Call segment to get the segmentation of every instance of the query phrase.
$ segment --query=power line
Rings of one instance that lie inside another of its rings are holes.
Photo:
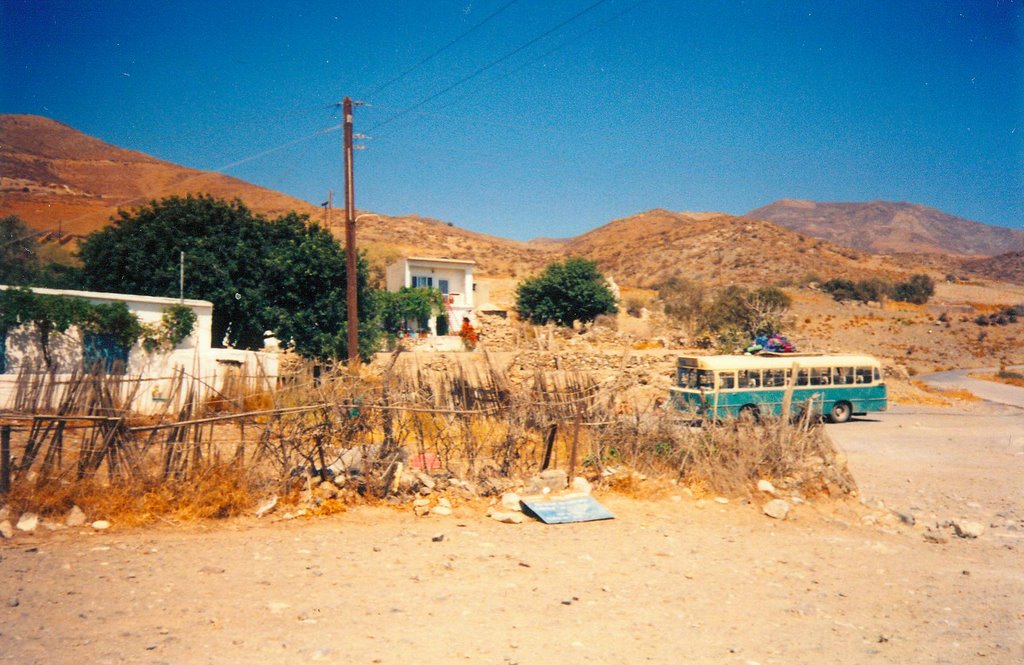
[[[608,0],[598,0],[587,7],[510,52],[471,73],[439,91],[430,95],[417,103],[371,127],[368,131],[374,131],[400,118],[432,101],[505,61],[591,11]]]
[[[367,98],[371,98],[405,77],[457,43],[484,25],[513,5],[520,0],[511,0],[486,17],[481,21],[459,35],[454,39],[396,76],[375,88],[365,95]]]

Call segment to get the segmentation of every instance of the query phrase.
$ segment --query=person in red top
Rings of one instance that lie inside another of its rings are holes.
[[[472,326],[468,317],[464,317],[462,325],[458,335],[462,338],[465,348],[471,351],[475,349],[478,339],[478,334]]]

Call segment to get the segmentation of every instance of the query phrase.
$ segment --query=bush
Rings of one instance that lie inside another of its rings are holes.
[[[928,275],[920,274],[915,274],[908,281],[899,283],[893,288],[892,297],[895,301],[907,302],[915,304],[925,304],[934,295],[935,289],[934,281]]]
[[[855,282],[851,280],[840,278],[834,278],[829,280],[822,285],[823,290],[831,294],[835,300],[841,302],[847,300],[863,302],[882,302],[892,291],[891,284],[880,279],[868,279]]]
[[[523,281],[517,289],[517,307],[521,315],[535,324],[555,323],[560,326],[569,327],[576,321],[583,323],[593,321],[598,315],[616,313],[618,308],[615,299],[603,275],[597,270],[596,263],[580,258],[570,258],[565,261],[549,264],[539,276]]]
[[[776,287],[765,287],[752,291],[745,288],[733,285],[719,291],[711,305],[702,311],[700,319],[701,329],[719,334],[728,331],[735,331],[746,336],[747,341],[761,335],[773,335],[781,331],[783,317],[791,305],[791,298]]]

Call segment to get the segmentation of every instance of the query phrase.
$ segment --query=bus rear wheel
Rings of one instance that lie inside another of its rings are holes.
[[[829,413],[829,421],[832,423],[844,423],[850,420],[852,413],[852,407],[849,402],[841,401],[834,404]]]
[[[744,406],[739,410],[738,419],[744,422],[753,423],[759,422],[760,418],[760,413],[758,408],[755,405],[749,404]]]

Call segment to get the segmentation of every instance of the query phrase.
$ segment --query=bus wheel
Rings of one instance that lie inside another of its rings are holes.
[[[749,404],[744,406],[739,410],[738,419],[744,422],[753,423],[759,422],[760,418],[760,414],[758,409],[755,405]]]
[[[852,408],[849,402],[841,401],[834,404],[829,413],[829,421],[833,423],[843,423],[848,422],[852,414]]]

